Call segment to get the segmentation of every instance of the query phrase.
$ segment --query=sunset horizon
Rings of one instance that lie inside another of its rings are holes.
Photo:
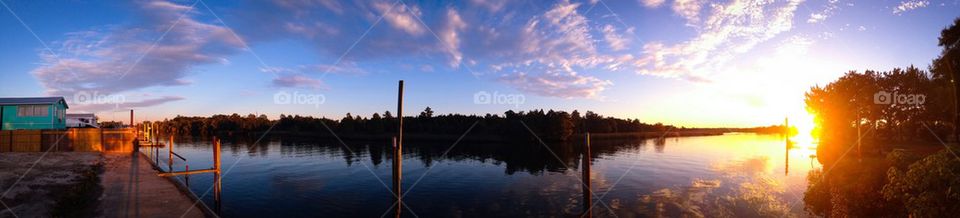
[[[382,0],[358,1],[332,0],[138,0],[121,2],[0,0],[0,199],[0,217],[624,217],[950,217],[960,210],[960,77],[960,0],[567,0],[545,1],[477,0],[444,1]]]
[[[81,3],[75,7],[100,8],[97,16],[81,17],[81,13],[62,13],[57,18],[40,16],[68,5],[43,3],[43,10],[14,1],[6,4],[11,13],[3,26],[10,34],[3,62],[9,79],[17,82],[0,89],[6,97],[65,96],[73,111],[95,113],[104,120],[123,121],[126,110],[135,109],[142,120],[161,120],[181,116],[208,116],[216,114],[264,114],[274,120],[281,114],[340,119],[346,112],[365,116],[391,109],[391,85],[401,79],[409,83],[409,111],[431,107],[439,114],[491,114],[538,109],[593,111],[607,116],[690,127],[749,127],[780,124],[784,118],[808,119],[801,99],[812,86],[823,85],[850,70],[883,70],[913,65],[924,69],[937,54],[936,35],[953,17],[950,13],[933,13],[957,8],[956,3],[915,6],[792,1],[753,5],[718,3],[681,5],[663,1],[617,2],[558,2],[541,6],[493,1],[472,1],[445,5],[397,2],[363,4],[275,3],[256,6],[270,10],[292,10],[294,17],[277,16],[284,25],[258,25],[249,18],[268,15],[244,10],[253,3],[222,4],[202,2],[132,2],[104,8],[98,3]],[[320,105],[277,105],[273,96],[285,93],[324,97]],[[524,97],[521,103],[475,104],[472,98],[481,93]],[[870,44],[902,43],[878,54]],[[387,39],[421,47],[411,50],[402,46],[382,44]],[[864,54],[871,58],[836,58],[839,54]],[[910,38],[890,37],[891,32],[910,32]],[[766,20],[749,20],[745,16],[767,16]],[[321,36],[346,41],[335,45]],[[307,8],[316,8],[317,12],[296,15]],[[202,33],[207,39],[185,41]],[[183,49],[199,53],[167,53]],[[375,13],[361,16],[353,10]],[[656,32],[644,29],[658,24]],[[304,30],[311,22],[318,27]],[[357,23],[340,23],[343,18]],[[506,41],[511,35],[520,41]],[[124,17],[120,23],[111,16]],[[506,17],[488,15],[513,14]]]

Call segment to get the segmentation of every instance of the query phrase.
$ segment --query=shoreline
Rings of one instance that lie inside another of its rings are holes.
[[[731,133],[779,134],[756,131],[717,130],[684,130],[680,131],[674,131],[606,133],[590,133],[592,140],[635,140],[665,138],[682,137],[711,136],[718,136]],[[434,134],[406,133],[403,141],[453,141],[458,140],[470,142],[512,142],[520,140],[538,140],[532,135],[524,137],[484,134],[468,134],[464,135],[444,134]],[[378,141],[389,141],[396,135],[387,133],[377,134],[353,134],[341,133],[331,134],[327,132],[316,133],[304,132],[274,131],[265,135],[273,138],[277,136],[284,137],[311,138],[353,140]],[[264,132],[225,132],[211,135],[202,135],[180,134],[180,136],[199,137],[207,137],[211,136],[222,137],[237,137],[248,136],[257,138],[264,135]],[[586,134],[571,134],[567,140],[561,140],[542,138],[544,141],[557,142],[571,142],[582,141]]]

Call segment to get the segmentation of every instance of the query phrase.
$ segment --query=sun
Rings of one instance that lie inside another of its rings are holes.
[[[804,113],[800,113],[794,114],[788,117],[790,124],[788,124],[798,132],[790,138],[794,143],[799,146],[812,147],[816,146],[817,139],[817,135],[815,131],[818,129],[816,122],[815,115],[808,112]]]

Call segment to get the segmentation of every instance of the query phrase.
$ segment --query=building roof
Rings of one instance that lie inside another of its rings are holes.
[[[71,114],[73,113],[69,113],[65,115],[67,116],[65,117],[70,118],[76,117],[83,118],[92,117],[96,117],[95,114],[91,113],[79,113]]]
[[[63,97],[24,97],[20,98],[0,98],[0,105],[25,105],[46,104],[54,104],[62,101],[65,107],[69,108]]]

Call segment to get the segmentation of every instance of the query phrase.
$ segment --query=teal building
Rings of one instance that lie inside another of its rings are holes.
[[[28,97],[26,98],[0,98],[0,130],[28,130],[51,129],[66,129],[66,110],[68,106],[63,97]]]

